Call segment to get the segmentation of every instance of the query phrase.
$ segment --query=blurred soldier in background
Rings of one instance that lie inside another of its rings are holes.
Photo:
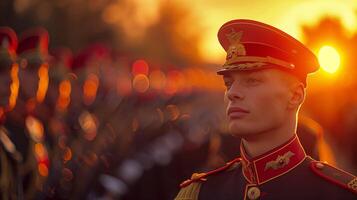
[[[71,183],[72,171],[68,168],[66,166],[72,157],[72,150],[69,148],[70,144],[71,134],[69,125],[67,121],[68,113],[68,108],[71,102],[72,86],[75,82],[75,78],[71,71],[71,66],[73,58],[71,50],[67,48],[61,47],[50,51],[51,56],[49,72],[49,82],[47,95],[44,102],[49,110],[49,117],[45,120],[47,124],[50,142],[51,146],[49,155],[51,160],[51,165],[49,169],[49,175],[42,193],[46,198],[61,199],[67,199],[69,191],[68,187]]]
[[[73,170],[75,170],[74,183],[71,194],[76,198],[80,198],[84,194],[97,167],[97,164],[99,160],[99,152],[102,147],[97,145],[96,142],[99,136],[103,138],[103,134],[99,134],[105,120],[110,117],[105,111],[108,104],[105,100],[108,88],[105,87],[104,83],[105,77],[103,77],[104,70],[111,67],[111,59],[110,50],[105,45],[99,44],[93,44],[84,49],[74,57],[72,68],[77,78],[76,84],[72,88],[74,93],[72,102],[70,106],[70,116],[71,129],[73,136],[71,140],[71,147],[75,161],[72,166]]]
[[[18,104],[14,114],[12,127],[20,128],[17,133],[19,138],[17,142],[21,142],[21,151],[24,158],[21,171],[23,177],[24,191],[24,197],[27,199],[35,198],[43,188],[43,185],[48,175],[49,167],[50,164],[48,146],[50,139],[43,121],[49,118],[49,109],[42,104],[45,98],[48,86],[49,78],[48,79],[49,62],[48,46],[49,36],[46,30],[42,28],[35,28],[26,31],[20,35],[19,44],[17,49],[17,53],[20,58],[20,81],[22,86],[20,92]]]
[[[21,155],[17,150],[13,140],[16,133],[9,131],[6,127],[5,122],[7,113],[13,109],[16,104],[19,87],[19,82],[18,75],[19,67],[16,61],[17,57],[16,58],[17,38],[16,33],[11,28],[5,27],[0,27],[0,82],[1,80],[0,89],[0,199],[22,199],[22,185],[19,169],[22,159]]]

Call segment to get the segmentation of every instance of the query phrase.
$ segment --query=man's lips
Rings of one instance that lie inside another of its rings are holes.
[[[227,111],[227,115],[231,118],[237,118],[241,117],[246,114],[250,112],[249,111],[239,107],[230,107]]]

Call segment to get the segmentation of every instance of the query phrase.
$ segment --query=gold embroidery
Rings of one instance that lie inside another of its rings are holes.
[[[201,183],[199,182],[195,182],[186,187],[182,188],[177,195],[174,200],[197,200],[200,191]]]
[[[229,59],[227,59],[225,64],[222,66],[226,66],[239,62],[259,62],[276,64],[277,65],[288,68],[289,69],[294,69],[295,67],[295,65],[291,63],[275,58],[269,56],[265,57],[249,56],[239,56],[241,57],[236,57]]]
[[[246,51],[244,46],[240,41],[243,33],[242,31],[238,32],[237,32],[232,28],[230,33],[226,34],[226,36],[230,43],[230,45],[227,51],[227,55],[226,60],[229,60],[237,57],[246,55]]]
[[[289,151],[283,155],[284,156],[279,155],[276,160],[271,161],[266,163],[265,170],[265,171],[271,168],[275,170],[281,168],[285,166],[290,162],[290,158],[295,155],[295,154],[290,151]]]
[[[277,65],[288,68],[289,69],[294,69],[295,65],[286,61],[268,56],[264,57],[251,56],[247,56],[246,48],[245,47],[241,42],[241,38],[243,34],[243,32],[241,31],[237,32],[232,28],[230,33],[226,34],[226,36],[230,44],[227,50],[226,62],[223,66],[225,70],[238,69],[238,70],[253,69],[259,68],[265,65],[268,65],[265,63],[269,63]],[[245,62],[247,63],[236,65],[231,65],[235,63],[240,63],[238,62]]]
[[[347,184],[349,188],[354,189],[352,190],[357,191],[357,178],[355,178],[352,180]]]
[[[245,63],[230,65],[228,65],[226,69],[240,69],[238,70],[251,69],[259,68],[268,64],[260,62],[255,62],[253,63]]]

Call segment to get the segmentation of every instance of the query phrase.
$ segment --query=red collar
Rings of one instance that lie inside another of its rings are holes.
[[[278,177],[288,172],[293,169],[305,160],[306,154],[297,136],[295,134],[294,137],[289,140],[285,143],[279,146],[264,154],[254,158],[250,158],[245,151],[242,142],[240,148],[242,159],[242,168],[243,174],[246,179],[249,183],[262,184],[268,181]]]

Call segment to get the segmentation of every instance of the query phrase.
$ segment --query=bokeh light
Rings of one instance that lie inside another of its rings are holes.
[[[64,80],[60,83],[59,88],[59,96],[57,100],[57,107],[59,110],[63,110],[67,108],[70,102],[71,86],[71,84],[69,80]]]
[[[20,84],[18,75],[19,69],[19,65],[17,64],[13,64],[10,72],[12,81],[10,86],[10,90],[11,92],[9,98],[9,109],[11,110],[15,107],[17,100],[19,89]]]
[[[38,166],[38,171],[41,176],[46,177],[48,176],[48,167],[43,163],[39,163]]]
[[[92,114],[87,111],[84,111],[79,117],[79,123],[84,133],[83,132],[83,137],[88,140],[90,141],[94,139],[96,137],[98,125],[97,126],[98,121],[96,117]]]
[[[46,95],[48,87],[49,82],[49,78],[48,74],[49,66],[47,63],[45,63],[41,65],[38,71],[38,75],[39,79],[38,87],[36,97],[38,102],[42,102],[44,99]]]
[[[41,160],[42,160],[47,157],[47,154],[46,149],[42,143],[36,143],[34,147],[34,150],[38,159]]]
[[[99,85],[99,79],[97,75],[95,74],[89,74],[83,86],[83,98],[84,102],[86,105],[90,105],[95,100],[97,93],[97,92]]]
[[[132,68],[132,74],[135,76],[139,74],[141,74],[148,75],[149,70],[149,66],[147,62],[144,60],[137,60],[133,63]]]
[[[139,74],[135,76],[133,82],[133,88],[138,92],[143,93],[147,91],[149,87],[150,83],[149,84],[149,80],[147,76],[143,74]]]
[[[25,121],[27,129],[32,139],[37,142],[41,142],[43,140],[44,134],[44,129],[43,125],[39,120],[34,117],[30,116],[28,116]]]
[[[64,150],[63,157],[64,162],[67,162],[72,159],[72,150],[68,147]]]

